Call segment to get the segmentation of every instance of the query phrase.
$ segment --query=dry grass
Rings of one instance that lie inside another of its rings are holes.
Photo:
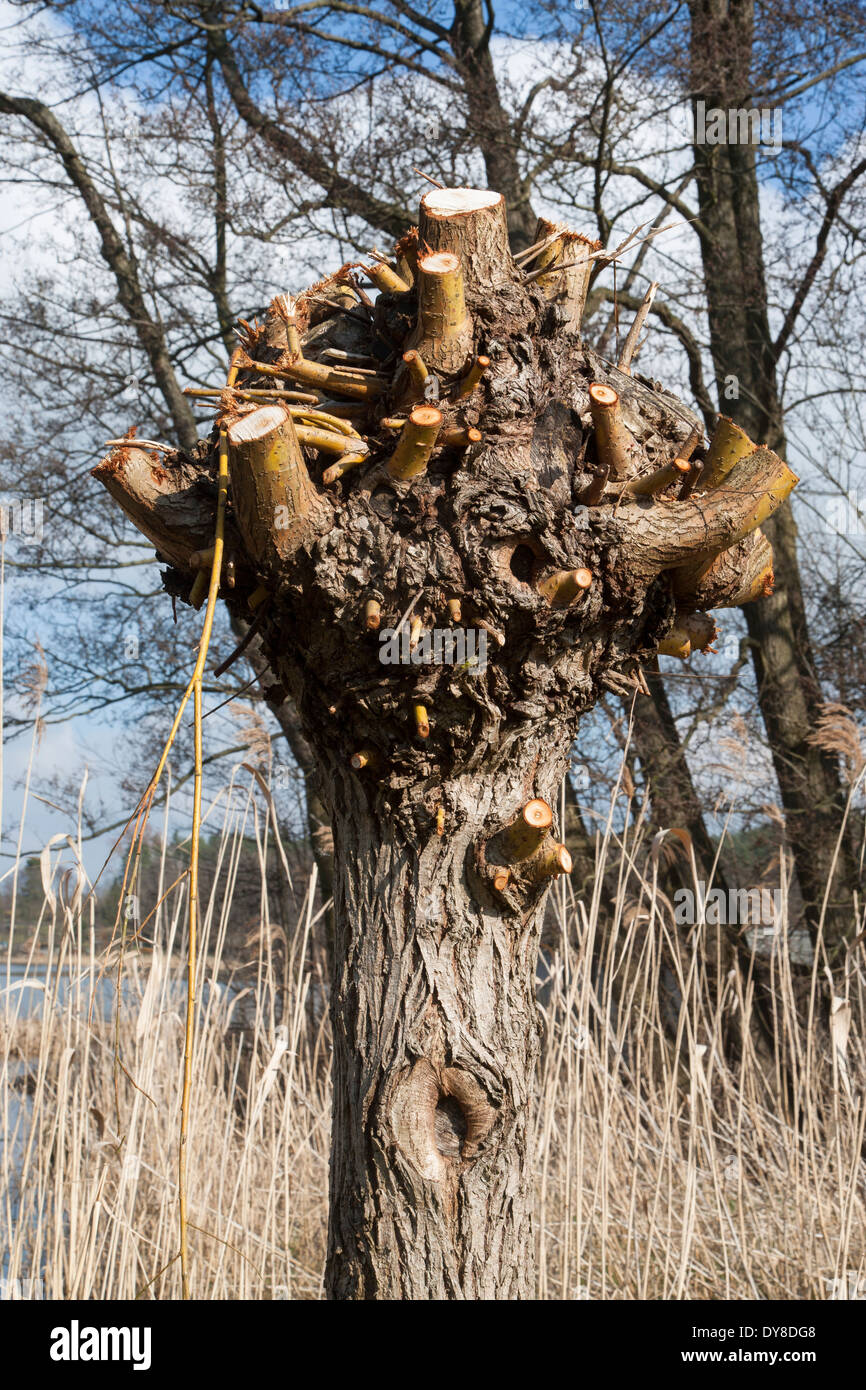
[[[753,1045],[756,988],[746,962],[720,958],[713,927],[677,933],[655,882],[632,876],[602,934],[599,905],[575,902],[566,883],[555,891],[549,987],[542,994],[544,1033],[534,1131],[540,1299],[820,1299],[866,1287],[864,1231],[864,963],[862,946],[849,960],[833,1005],[821,976],[793,977],[780,935],[770,965],[776,1036],[772,1045]],[[46,1298],[163,1298],[179,1296],[176,1154],[183,1048],[185,884],[168,894],[144,931],[160,945],[95,960],[87,901],[46,897],[49,949],[1,996],[0,1269],[7,1279],[42,1279]],[[208,984],[224,972],[223,949],[242,834],[254,802],[228,796],[220,869],[204,913],[199,1022],[189,1161],[193,1297],[212,1299],[320,1298],[326,1234],[330,1059],[312,882],[304,910],[287,939],[276,940],[265,899],[258,958],[242,974],[243,993]],[[638,845],[617,846],[609,829],[599,852],[621,864],[653,861]],[[102,1017],[106,983],[120,967],[124,981],[121,1008]],[[41,1016],[23,1016],[27,981],[45,990]],[[257,825],[264,867],[269,821]]]

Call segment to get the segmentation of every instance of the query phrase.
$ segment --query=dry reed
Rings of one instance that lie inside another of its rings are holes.
[[[699,923],[683,933],[655,880],[654,857],[640,839],[620,842],[610,820],[599,837],[599,867],[619,872],[620,893],[603,904],[600,872],[593,902],[578,901],[565,881],[554,890],[539,1007],[543,1026],[533,1141],[537,1196],[538,1296],[543,1299],[818,1299],[866,1294],[864,1230],[864,962],[862,945],[853,949],[833,994],[789,962],[783,921],[763,970],[772,983],[773,1038],[758,1042],[756,977],[741,952],[719,973],[718,929]],[[176,1152],[184,1047],[186,880],[141,907],[142,939],[125,948],[119,1009],[105,1005],[118,960],[95,957],[92,904],[83,890],[61,896],[59,851],[44,855],[43,951],[33,949],[0,996],[0,1273],[7,1281],[40,1280],[46,1298],[179,1297]],[[189,1205],[192,1296],[203,1299],[319,1299],[326,1239],[330,1064],[320,909],[315,908],[315,875],[291,931],[275,933],[264,883],[274,847],[272,809],[254,779],[226,787],[208,816],[223,815],[217,874],[201,907],[200,1000],[190,1112]],[[252,834],[259,848],[263,885],[258,952],[240,974],[227,974],[225,945],[242,842]],[[30,922],[8,959],[37,936]],[[165,858],[170,810],[162,833]]]

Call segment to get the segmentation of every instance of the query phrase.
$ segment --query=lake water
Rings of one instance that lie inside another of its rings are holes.
[[[64,970],[59,982],[53,970],[50,979],[46,979],[48,965],[35,961],[28,967],[22,962],[13,961],[10,969],[4,958],[0,963],[0,1019],[8,1013],[13,1018],[41,1017],[47,994],[51,1002],[59,1007],[65,1007],[71,996],[73,1000],[78,996],[82,1011],[89,1011],[92,999],[94,1012],[104,1018],[109,1017],[116,997],[115,980],[107,975],[98,978],[98,970],[92,978],[88,970],[82,977]]]

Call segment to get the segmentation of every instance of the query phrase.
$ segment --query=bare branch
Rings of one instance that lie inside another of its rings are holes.
[[[866,170],[866,157],[858,162],[832,190],[828,196],[824,217],[818,232],[814,252],[787,312],[781,330],[772,346],[773,360],[777,362],[788,342],[796,320],[804,304],[826,255],[829,236],[845,195]]]

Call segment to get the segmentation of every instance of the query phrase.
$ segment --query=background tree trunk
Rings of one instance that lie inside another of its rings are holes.
[[[784,807],[786,827],[809,924],[815,929],[830,884],[824,937],[832,955],[855,930],[853,895],[859,877],[847,839],[843,838],[833,870],[846,799],[836,757],[812,743],[821,710],[822,697],[810,641],[796,548],[796,527],[790,505],[783,505],[764,526],[777,559],[775,592],[767,600],[745,607],[760,704]],[[693,143],[703,233],[701,240],[711,342],[720,406],[747,434],[785,456],[786,446],[776,374],[778,351],[770,333],[754,147],[728,139],[720,144]],[[753,0],[722,6],[705,0],[691,5],[692,97],[724,112],[752,106],[750,74],[754,24]]]
[[[697,863],[707,882],[716,858],[716,849],[707,831],[700,802],[676,727],[661,674],[652,667],[645,672],[651,696],[635,699],[633,710],[636,751],[643,764],[649,788],[655,824],[666,829],[678,827],[687,830],[693,845]],[[715,886],[727,891],[723,870],[718,865],[713,880]]]

